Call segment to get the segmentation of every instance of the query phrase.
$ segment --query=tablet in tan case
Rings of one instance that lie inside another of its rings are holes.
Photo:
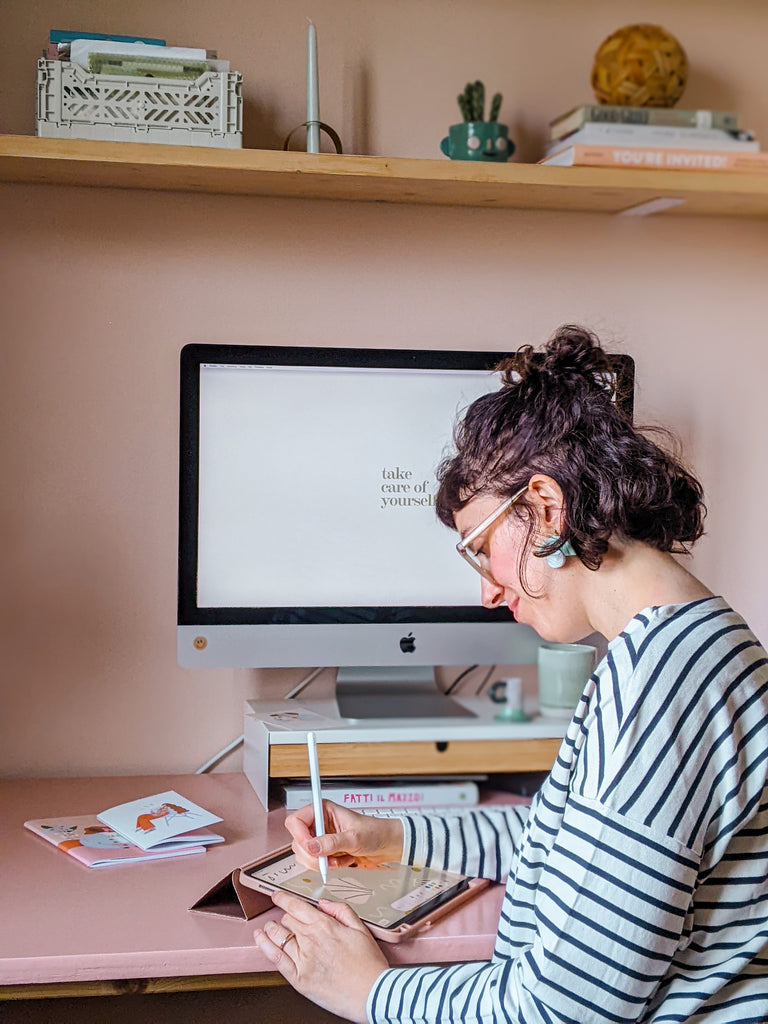
[[[488,880],[470,878],[429,867],[415,867],[396,863],[386,864],[376,868],[342,868],[329,870],[327,884],[323,885],[319,872],[300,866],[288,847],[241,867],[202,898],[192,909],[249,919],[272,906],[270,895],[278,889],[297,895],[315,905],[320,898],[349,903],[376,938],[389,942],[397,942],[425,929],[487,887]]]

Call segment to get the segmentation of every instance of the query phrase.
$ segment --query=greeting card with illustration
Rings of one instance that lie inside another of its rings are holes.
[[[118,805],[98,814],[99,820],[144,850],[159,848],[171,841],[191,844],[221,842],[224,838],[209,831],[207,826],[220,822],[221,818],[173,791],[169,791]]]
[[[97,815],[61,816],[31,820],[23,823],[26,828],[89,867],[99,867],[121,863],[132,863],[173,856],[204,852],[208,845],[224,842],[224,837],[206,827],[222,819],[173,791],[169,791],[113,807]]]
[[[200,843],[184,842],[164,845],[160,848],[149,851],[143,850],[99,821],[96,815],[57,817],[27,821],[24,827],[88,867],[97,868],[122,864],[135,863],[177,856],[204,853],[207,847]]]

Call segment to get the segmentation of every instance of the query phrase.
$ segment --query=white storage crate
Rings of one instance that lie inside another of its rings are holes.
[[[205,72],[196,81],[88,73],[80,65],[65,61],[39,59],[37,76],[37,135],[44,137],[146,142],[214,147],[237,148],[242,146],[242,77],[239,73]]]

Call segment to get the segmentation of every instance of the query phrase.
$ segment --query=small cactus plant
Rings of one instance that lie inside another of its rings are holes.
[[[463,92],[456,98],[464,121],[469,122],[484,121],[485,99],[485,88],[483,82],[478,80],[473,83],[467,83]],[[488,121],[497,122],[502,100],[502,93],[496,93],[492,98]]]

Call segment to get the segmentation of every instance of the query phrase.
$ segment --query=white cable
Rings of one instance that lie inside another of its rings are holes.
[[[214,755],[194,772],[197,774],[203,774],[207,772],[231,752],[244,743],[244,734],[242,734]],[[291,699],[298,695],[307,686],[321,673],[325,671],[325,667],[318,667],[308,674],[301,682],[285,695],[283,699]]]
[[[231,742],[196,770],[195,774],[201,774],[206,773],[209,769],[213,767],[227,755],[241,745],[244,741],[244,733]]]
[[[284,700],[292,699],[297,696],[321,673],[325,671],[325,667],[318,667],[313,670],[298,684],[284,696]]]

